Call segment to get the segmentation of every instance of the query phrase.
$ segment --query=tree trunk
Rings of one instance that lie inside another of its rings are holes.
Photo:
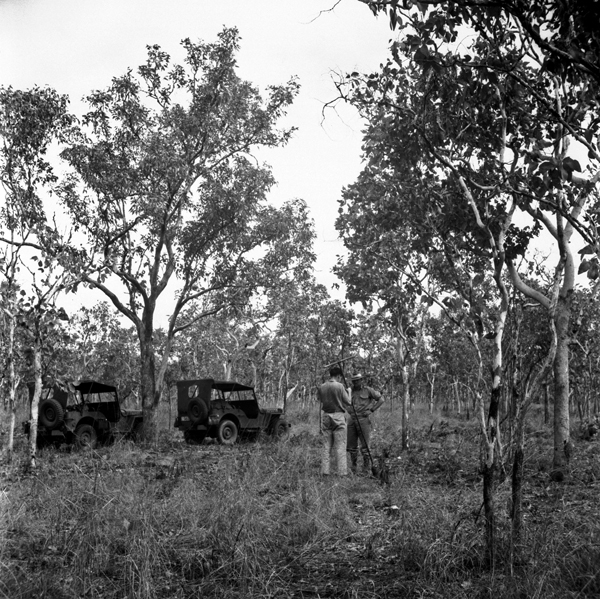
[[[523,427],[521,426],[517,435],[514,452],[511,482],[512,486],[511,491],[511,509],[512,529],[511,550],[512,556],[511,561],[513,564],[518,554],[522,536],[523,519],[522,512],[523,488],[524,462],[524,442]]]
[[[490,565],[493,566],[495,558],[495,532],[496,528],[495,509],[495,492],[497,484],[496,475],[501,457],[500,452],[501,445],[499,437],[500,433],[498,420],[501,391],[499,380],[492,387],[490,404],[487,421],[487,433],[484,440],[486,446],[483,467],[483,498],[486,527],[486,537],[487,553]]]
[[[515,394],[515,418],[513,443],[514,449],[512,477],[512,503],[511,516],[512,520],[511,541],[511,565],[518,561],[520,556],[520,546],[522,538],[523,519],[522,510],[524,469],[524,459],[525,437],[524,433],[526,416],[533,399],[538,393],[550,369],[555,364],[556,346],[556,335],[553,334],[551,346],[541,366],[529,383],[526,382],[522,395]],[[544,384],[547,392],[548,383]],[[554,327],[550,327],[554,332]]]
[[[155,360],[152,331],[146,330],[144,336],[141,340],[141,371],[140,388],[142,401],[143,423],[143,432],[142,436],[145,441],[154,442],[158,441],[158,420],[156,394],[156,379]]]
[[[402,374],[403,390],[402,413],[402,450],[408,450],[409,446],[409,429],[408,425],[409,417],[409,408],[410,396],[409,379],[408,368],[404,365],[401,370]]]
[[[170,431],[173,422],[172,407],[172,396],[170,384],[167,388],[167,392],[169,409],[169,417],[168,428]]]
[[[570,448],[569,386],[569,344],[570,302],[569,293],[565,296],[559,295],[557,303],[555,321],[557,339],[556,354],[554,365],[555,392],[554,397],[554,445],[553,466],[556,471],[560,472],[559,477],[564,476],[564,470],[567,465]]]
[[[29,469],[33,471],[36,467],[37,445],[38,416],[39,408],[39,403],[42,391],[42,352],[41,343],[36,341],[33,348],[34,372],[34,392],[30,408],[30,423],[29,446]]]
[[[495,514],[496,463],[494,459],[490,461],[486,461],[483,468],[483,499],[485,519],[486,541],[487,560],[490,567],[493,567],[495,562],[495,533],[496,529]]]
[[[14,448],[14,434],[16,418],[16,391],[19,382],[16,376],[14,362],[14,354],[15,350],[14,346],[15,320],[14,314],[12,312],[9,317],[8,330],[8,344],[7,348],[8,368],[8,403],[9,417],[8,430],[7,457],[9,463],[12,459]]]
[[[461,412],[461,403],[459,391],[459,382],[455,380],[454,387],[454,392],[456,404],[456,413],[460,418]]]
[[[434,397],[435,375],[435,371],[434,373],[432,369],[432,374],[428,376],[427,374],[430,385],[429,411],[430,414],[433,414],[434,408]]]

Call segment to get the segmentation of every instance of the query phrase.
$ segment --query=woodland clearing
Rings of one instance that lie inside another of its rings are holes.
[[[132,598],[367,598],[600,597],[600,525],[598,498],[600,487],[600,441],[579,439],[575,433],[569,476],[562,483],[552,482],[552,428],[540,421],[530,427],[526,449],[525,528],[521,547],[510,548],[510,474],[497,490],[498,521],[497,560],[493,566],[484,562],[484,529],[479,468],[479,434],[475,421],[414,413],[411,425],[411,450],[401,452],[396,412],[377,414],[373,453],[385,464],[389,483],[367,476],[322,479],[319,474],[317,410],[290,414],[293,436],[281,444],[262,439],[229,447],[213,443],[192,447],[185,445],[179,433],[165,431],[158,447],[144,448],[126,442],[92,451],[41,449],[36,472],[23,475],[25,438],[20,436],[16,461],[1,464],[0,509],[0,597],[13,599]]]

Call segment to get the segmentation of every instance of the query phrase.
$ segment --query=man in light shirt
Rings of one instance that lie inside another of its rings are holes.
[[[322,424],[321,428],[322,434],[321,474],[326,476],[330,474],[330,467],[332,455],[336,463],[337,475],[342,476],[347,476],[347,465],[346,452],[347,434],[346,413],[351,407],[349,394],[342,382],[344,380],[343,372],[339,366],[334,366],[329,370],[330,378],[318,388],[318,398],[321,403],[322,411],[321,419]]]

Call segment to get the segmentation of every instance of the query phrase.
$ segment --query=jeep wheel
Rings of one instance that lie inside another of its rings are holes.
[[[192,445],[200,445],[204,440],[206,436],[206,431],[185,431],[184,435],[184,439],[187,444]]]
[[[200,399],[196,398],[190,401],[187,408],[187,413],[193,425],[200,424],[204,422],[208,416],[208,409],[206,403]]]
[[[49,430],[54,430],[60,426],[64,419],[64,411],[60,403],[54,398],[43,400],[39,408],[39,422]]]
[[[227,445],[233,445],[236,441],[238,437],[238,427],[233,421],[229,420],[223,420],[220,424],[218,429],[217,438],[219,443]]]
[[[289,436],[289,425],[284,418],[278,418],[274,424],[271,433],[274,440],[286,440]]]
[[[76,441],[78,446],[83,449],[96,449],[98,439],[96,431],[92,425],[84,424],[77,427],[75,431]]]

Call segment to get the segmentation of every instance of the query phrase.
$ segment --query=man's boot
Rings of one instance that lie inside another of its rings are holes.
[[[351,470],[355,475],[357,471],[357,459],[358,457],[357,452],[352,452],[351,450],[350,454],[351,462]]]
[[[371,461],[368,455],[363,455],[363,471],[365,475],[370,475],[371,473],[372,466],[371,465]]]

